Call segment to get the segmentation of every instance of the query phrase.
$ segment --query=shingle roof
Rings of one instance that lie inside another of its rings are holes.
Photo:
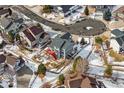
[[[2,53],[0,56],[0,63],[4,63],[6,60],[6,55],[5,57]]]
[[[68,39],[66,40],[70,39],[71,35],[69,32],[66,33],[61,36],[62,39]]]
[[[36,40],[35,39],[31,33],[27,30],[24,30],[23,32],[28,39],[32,42]]]
[[[41,28],[36,26],[33,26],[29,28],[31,32],[35,35],[37,35],[45,31]]]
[[[2,15],[10,12],[10,11],[9,7],[8,9],[0,9],[0,17]]]
[[[118,29],[114,29],[114,31],[113,29],[111,33],[117,36],[117,37],[123,35],[124,35],[124,32],[123,32]]]
[[[13,56],[6,56],[7,60],[7,64],[9,64],[13,66],[16,64],[17,57]]]
[[[51,44],[50,45],[51,48],[54,48],[54,45],[55,47],[60,49],[64,42],[60,37],[58,34],[53,40]]]
[[[8,29],[12,24],[13,23],[11,19],[7,18],[2,18],[1,21],[2,28],[3,27],[6,29]]]
[[[72,44],[70,40],[63,39],[59,36],[61,35],[57,35],[53,40],[51,44],[50,45],[51,48],[54,48],[54,46],[57,48],[62,49],[66,49],[64,50],[68,49],[68,48],[73,46],[73,42]]]
[[[61,5],[61,7],[64,13],[68,12],[72,6],[75,6],[73,5]]]

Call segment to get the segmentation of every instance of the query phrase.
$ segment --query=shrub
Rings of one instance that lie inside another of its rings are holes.
[[[44,5],[43,8],[43,13],[51,13],[52,11],[52,7],[49,5]]]
[[[46,74],[46,70],[47,70],[45,66],[43,66],[45,65],[41,63],[38,67],[38,71],[37,69],[38,74],[41,74],[45,75]]]
[[[10,39],[10,43],[11,41],[13,43],[15,38],[15,34],[13,34],[13,31],[9,31],[8,34]]]
[[[60,84],[64,84],[64,82],[65,78],[63,74],[59,75],[59,82]]]
[[[107,65],[107,68],[106,68],[104,73],[111,76],[112,74],[112,65]]]
[[[97,37],[96,36],[95,41],[97,44],[102,44],[103,42],[102,38],[101,37]]]
[[[115,61],[122,62],[120,61],[124,61],[124,56],[120,54],[119,54],[113,50],[110,50],[109,55],[112,57],[114,57]]]

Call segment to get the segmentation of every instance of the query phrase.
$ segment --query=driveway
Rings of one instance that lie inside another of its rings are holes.
[[[17,70],[17,87],[20,88],[28,88],[29,83],[31,78],[33,74],[32,70],[31,70],[26,66],[22,67],[18,72]]]
[[[78,35],[91,36],[97,35],[103,33],[107,29],[105,24],[102,22],[97,20],[91,19],[87,19],[83,21],[76,23],[72,25],[66,26],[52,22],[45,19],[39,16],[30,10],[26,8],[23,6],[13,6],[12,9],[16,10],[22,13],[31,19],[44,24],[45,25],[49,26],[50,27],[56,31],[69,32],[72,34]],[[85,28],[90,27],[93,29],[88,30]]]

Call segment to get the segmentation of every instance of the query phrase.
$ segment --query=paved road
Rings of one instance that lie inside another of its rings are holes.
[[[103,22],[91,19],[87,19],[83,21],[76,23],[72,25],[66,26],[52,22],[45,19],[39,16],[30,10],[26,8],[23,6],[14,6],[12,7],[15,11],[16,10],[22,13],[31,19],[37,21],[46,25],[52,27],[52,29],[56,30],[56,31],[69,32],[72,34],[81,35],[88,36],[92,36],[97,35],[102,33],[106,30],[106,26]],[[93,29],[89,30],[86,29],[86,27],[93,27]]]

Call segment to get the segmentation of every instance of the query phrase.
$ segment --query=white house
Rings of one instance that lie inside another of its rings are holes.
[[[75,21],[81,17],[84,12],[86,6],[76,5],[55,5],[54,7],[53,5],[53,10],[57,13],[62,17],[65,24],[68,24],[72,22],[73,21]]]

